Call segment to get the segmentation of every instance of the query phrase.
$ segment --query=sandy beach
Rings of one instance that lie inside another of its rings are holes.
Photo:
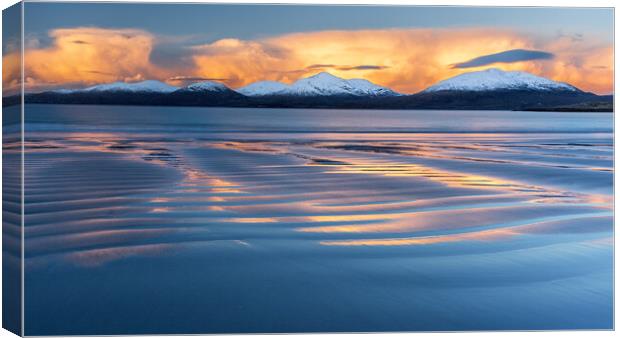
[[[607,329],[612,327],[613,177],[613,144],[612,115],[605,113],[285,110],[155,107],[32,105],[26,107],[25,235],[26,239],[26,334],[103,334],[340,331]],[[119,308],[135,317],[118,317]],[[59,325],[78,317],[73,326]]]

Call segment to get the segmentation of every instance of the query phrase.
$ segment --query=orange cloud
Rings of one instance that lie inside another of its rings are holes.
[[[482,29],[452,30],[412,29],[408,30],[387,30],[341,31],[295,34],[277,38],[278,43],[292,47],[307,65],[316,60],[326,63],[351,65],[364,64],[384,66],[388,68],[374,71],[362,70],[345,71],[336,69],[332,72],[336,75],[346,77],[361,77],[404,93],[417,92],[438,81],[462,72],[450,68],[452,64],[494,51],[528,46],[528,42],[523,38],[509,31],[491,31]]]
[[[194,61],[197,67],[197,75],[214,78],[226,78],[226,84],[232,87],[238,87],[257,81],[270,79],[291,82],[298,78],[300,74],[284,74],[287,70],[300,68],[305,66],[295,51],[288,46],[284,46],[276,41],[246,41],[235,39],[222,39],[211,44],[194,47]]]
[[[21,76],[21,53],[16,51],[8,54],[3,57],[2,64],[2,75],[3,93],[13,94],[18,93],[21,88],[21,84],[20,80]]]
[[[508,30],[472,29],[406,29],[345,31],[330,31],[290,34],[259,41],[223,40],[196,48],[197,53],[194,57],[199,74],[230,79],[228,84],[234,87],[243,85],[259,80],[275,80],[289,83],[322,70],[326,70],[335,75],[347,78],[360,77],[405,93],[415,93],[438,81],[466,72],[479,70],[485,68],[454,69],[451,65],[483,55],[514,49],[535,49],[544,50],[557,55],[553,60],[539,60],[493,65],[508,70],[521,70],[573,84],[583,89],[603,93],[611,93],[613,86],[612,46],[594,42],[574,41],[567,37],[548,42],[536,40]],[[370,65],[375,67],[355,67],[358,65]],[[201,54],[204,49],[209,52]]]
[[[57,29],[50,32],[50,36],[53,40],[53,44],[49,47],[27,49],[25,53],[25,82],[27,87],[32,89],[69,84],[86,85],[104,82],[123,81],[134,81],[150,78],[164,78],[173,73],[173,70],[163,69],[155,66],[150,62],[149,58],[154,46],[156,38],[151,34],[142,30],[130,29],[110,29],[79,27],[67,29]]]
[[[157,46],[158,38],[146,31],[133,29],[78,28],[51,30],[52,46],[27,48],[25,56],[26,87],[30,90],[71,85],[81,85],[117,81],[133,81],[142,79],[215,78],[234,88],[261,80],[274,80],[288,83],[323,70],[345,78],[364,78],[404,93],[415,93],[438,81],[464,72],[475,71],[483,68],[458,69],[450,66],[479,56],[515,49],[530,49],[546,51],[556,56],[551,60],[539,60],[493,65],[506,70],[522,70],[572,84],[582,89],[599,93],[613,92],[613,46],[607,43],[559,37],[552,39],[535,38],[509,30],[479,28],[463,29],[396,29],[294,33],[257,40],[222,39],[209,44],[189,47],[179,46],[189,53],[188,62],[176,62],[180,66],[164,66],[153,63],[150,57]],[[4,57],[3,64],[10,64],[15,55],[9,54]],[[12,70],[3,79],[11,77]]]

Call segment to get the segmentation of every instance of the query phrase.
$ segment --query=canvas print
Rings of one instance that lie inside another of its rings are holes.
[[[73,3],[25,1],[3,11],[3,326],[20,335],[91,335],[512,330],[613,330],[613,47],[614,8],[426,6],[377,6],[142,3]]]

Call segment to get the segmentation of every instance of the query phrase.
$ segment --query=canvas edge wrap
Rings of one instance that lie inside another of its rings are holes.
[[[2,262],[3,275],[2,328],[20,336],[24,334],[23,319],[23,290],[24,268],[23,260],[24,256],[23,245],[23,185],[23,112],[23,2],[19,2],[3,10],[3,39],[10,38],[3,45],[3,98],[17,94],[18,100],[3,100],[3,138],[2,213],[3,217],[2,228],[2,241],[3,245]],[[4,58],[10,52],[17,56],[10,58]]]

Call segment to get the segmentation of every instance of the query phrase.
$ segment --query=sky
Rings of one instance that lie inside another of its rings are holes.
[[[72,88],[117,81],[133,82],[152,78],[180,86],[196,81],[213,80],[237,88],[262,79],[288,83],[324,71],[345,78],[363,78],[404,93],[415,93],[439,81],[462,73],[490,68],[525,71],[572,84],[584,90],[604,94],[613,93],[613,9],[553,8],[374,6],[239,5],[191,4],[55,3],[27,2],[25,6],[25,86],[30,92],[58,88]],[[15,86],[16,67],[10,68],[18,54],[16,38],[4,35],[3,62],[7,66],[3,76],[5,87]]]

